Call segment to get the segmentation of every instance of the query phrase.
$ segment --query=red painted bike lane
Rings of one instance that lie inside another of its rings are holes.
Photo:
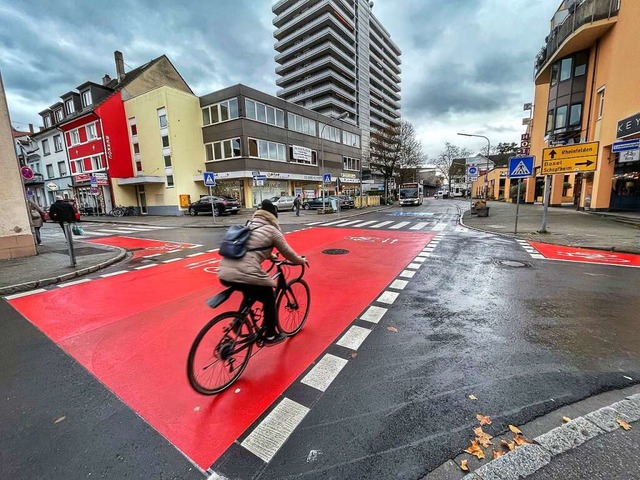
[[[547,259],[585,263],[593,263],[606,265],[632,267],[640,268],[640,255],[581,248],[550,244],[537,242],[530,242],[528,243]]]
[[[367,231],[367,242],[361,239],[362,230],[322,228],[306,230],[287,235],[287,240],[298,252],[307,256],[311,265],[305,277],[311,288],[311,312],[305,327],[298,335],[281,345],[259,351],[251,360],[242,377],[227,391],[212,397],[201,396],[191,390],[186,379],[186,359],[189,348],[197,332],[214,315],[238,306],[239,294],[214,312],[203,302],[222,288],[211,270],[217,259],[215,254],[185,260],[15,299],[9,303],[75,358],[186,455],[203,468],[208,468],[346,328],[383,290],[414,257],[432,237],[421,233]],[[322,250],[339,248],[350,250],[347,255],[324,255]]]
[[[180,250],[200,246],[196,244],[154,240],[134,237],[120,236],[113,236],[96,239],[89,239],[84,241],[104,245],[117,246],[133,252],[132,258],[135,259],[148,256],[153,256],[163,254],[176,252]]]

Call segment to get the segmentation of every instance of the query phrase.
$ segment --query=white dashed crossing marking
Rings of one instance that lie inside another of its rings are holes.
[[[399,294],[399,293],[396,292],[386,291],[381,295],[380,295],[376,301],[376,302],[388,304],[393,304],[397,298]]]
[[[410,224],[412,222],[400,222],[394,225],[389,227],[389,229],[399,229],[405,226]]]
[[[420,222],[410,227],[410,230],[420,230],[429,225],[429,222]]]
[[[387,311],[387,309],[382,307],[374,306],[370,306],[364,314],[360,318],[360,319],[368,322],[377,324],[382,318]]]
[[[372,224],[370,228],[380,228],[387,225],[394,223],[393,221],[383,221],[385,222],[381,222],[373,225]]]
[[[395,289],[402,290],[405,288],[409,281],[396,279],[389,286],[389,288]]]
[[[355,325],[353,325],[340,339],[337,343],[337,345],[357,351],[360,346],[371,332],[371,330]]]
[[[327,389],[332,382],[337,376],[347,363],[347,360],[327,353],[307,374],[300,382],[323,392]]]
[[[45,292],[47,290],[43,289],[37,289],[26,292],[23,292],[10,295],[3,297],[7,300],[10,300],[23,297],[28,296],[39,293]]]
[[[413,278],[416,272],[415,271],[405,270],[398,275],[399,277],[408,278]]]

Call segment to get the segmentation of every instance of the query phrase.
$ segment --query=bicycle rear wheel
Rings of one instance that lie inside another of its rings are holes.
[[[280,331],[288,336],[292,336],[299,332],[306,321],[310,307],[310,290],[308,285],[303,279],[298,279],[290,282],[277,299],[278,324]]]
[[[254,334],[252,325],[247,319],[236,312],[227,312],[217,316],[204,326],[195,339],[189,353],[187,365],[187,373],[190,384],[195,391],[206,395],[213,395],[226,389],[239,378],[249,361],[254,341]]]

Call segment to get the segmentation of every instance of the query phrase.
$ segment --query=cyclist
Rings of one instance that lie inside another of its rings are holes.
[[[264,340],[265,345],[270,346],[284,341],[287,336],[276,330],[277,317],[274,290],[276,283],[261,267],[262,262],[269,258],[273,258],[272,251],[274,247],[288,260],[292,263],[302,265],[306,263],[305,258],[298,255],[287,243],[281,231],[277,220],[278,214],[277,209],[270,200],[264,199],[248,225],[252,231],[246,243],[247,252],[242,258],[236,259],[223,258],[220,264],[218,277],[224,285],[233,287],[262,303],[263,307],[265,333]]]

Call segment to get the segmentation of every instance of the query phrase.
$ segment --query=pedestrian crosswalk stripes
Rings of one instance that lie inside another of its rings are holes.
[[[405,226],[409,225],[412,222],[400,222],[396,224],[389,227],[389,229],[400,229]]]
[[[392,221],[384,221],[371,226],[370,228],[380,228],[387,225],[395,223]]]
[[[455,217],[444,217],[437,219],[435,218],[429,221],[421,221],[413,222],[408,220],[402,221],[388,220],[384,221],[372,220],[360,221],[362,220],[333,220],[325,223],[321,222],[312,222],[305,225],[309,227],[357,228],[374,229],[399,230],[422,231],[432,231],[441,232],[451,225]]]
[[[410,227],[410,230],[420,230],[430,224],[427,222],[418,222],[418,223]]]
[[[175,227],[151,225],[134,225],[124,224],[122,225],[106,223],[88,222],[81,222],[81,226],[84,232],[82,236],[89,237],[101,237],[117,235],[130,235],[169,229]],[[63,236],[62,230],[56,228],[46,229],[44,233],[46,237],[59,238]]]

